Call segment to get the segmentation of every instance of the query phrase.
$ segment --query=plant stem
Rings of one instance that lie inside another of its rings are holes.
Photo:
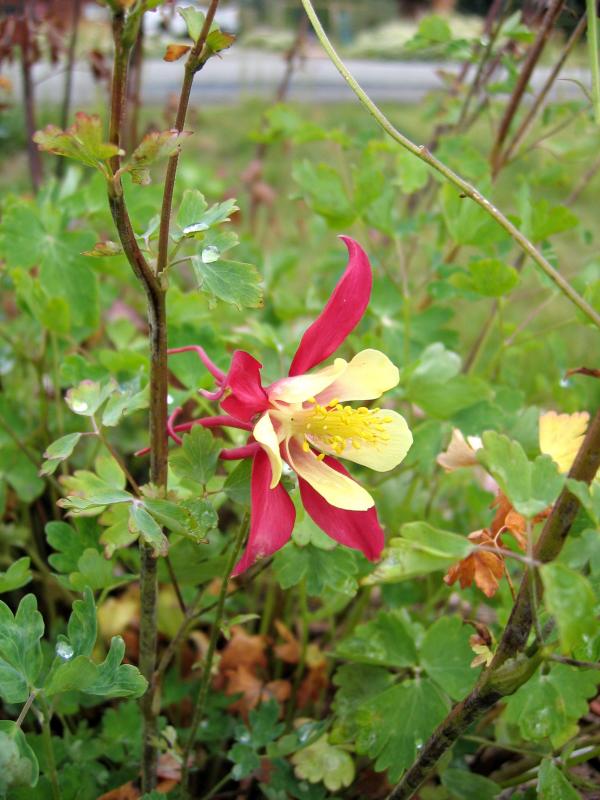
[[[199,37],[189,53],[185,66],[185,70],[174,127],[180,132],[183,130],[185,123],[191,90],[195,74],[202,66],[200,58],[218,6],[219,0],[211,0]],[[168,266],[169,231],[174,188],[179,156],[178,151],[169,158],[166,172],[160,222],[157,263],[157,273],[158,275]]]
[[[37,694],[37,690],[33,690],[30,694],[21,711],[15,723],[17,728],[21,728],[21,727],[34,700]]]
[[[520,71],[517,81],[499,125],[490,158],[494,178],[502,165],[501,151],[516,113],[527,88],[531,76],[544,48],[553,26],[561,11],[565,0],[552,0],[539,29],[535,40]]]
[[[419,146],[395,128],[390,121],[364,91],[339,57],[328,38],[314,10],[311,0],[301,0],[317,36],[335,66],[357,96],[359,100],[380,126],[392,139],[433,168],[459,189],[462,194],[471,199],[495,220],[542,270],[565,296],[581,310],[596,326],[600,328],[600,315],[589,304],[550,263],[509,219],[473,186],[435,157],[425,145]]]
[[[432,775],[439,760],[454,744],[465,730],[474,722],[479,719],[502,697],[512,694],[532,677],[543,657],[543,649],[535,644],[526,655],[523,651],[530,634],[533,618],[529,585],[529,572],[526,572],[510,616],[491,664],[482,673],[475,687],[465,699],[457,704],[424,745],[414,763],[389,795],[387,800],[408,800]],[[542,530],[534,552],[535,559],[543,563],[551,562],[560,552],[579,508],[579,500],[566,488],[558,498]],[[600,465],[600,410],[592,420],[569,474],[570,478],[591,483]]]
[[[82,0],[72,0],[72,8],[71,31],[69,39],[62,104],[60,118],[60,126],[63,130],[67,128],[69,119],[72,93],[73,77],[81,6]],[[57,178],[61,178],[64,173],[66,165],[66,160],[62,158],[58,158],[56,164],[56,174]]]
[[[53,800],[61,800],[61,794],[53,748],[50,724],[51,714],[48,704],[41,694],[39,700],[42,710],[41,717],[42,739],[46,761],[47,763],[52,796]]]
[[[501,157],[501,167],[509,161],[513,153],[524,137],[541,108],[548,94],[566,61],[587,26],[587,17],[584,13],[573,31],[562,52],[542,88],[529,108],[519,127],[505,149]]]
[[[223,575],[208,647],[192,720],[186,745],[184,750],[180,785],[183,797],[190,797],[188,782],[189,776],[190,758],[199,725],[202,719],[211,676],[213,662],[217,643],[220,633],[228,587],[228,580],[247,534],[249,526],[249,515],[246,515],[241,524],[231,550]]]
[[[128,214],[120,180],[116,173],[120,166],[120,156],[111,158],[113,177],[108,186],[109,204],[124,252],[134,272],[142,284],[146,295],[150,334],[150,391],[149,436],[151,449],[150,480],[160,489],[166,492],[168,460],[167,417],[167,398],[168,380],[167,357],[166,291],[139,248]],[[156,787],[158,758],[157,741],[157,709],[154,675],[156,662],[158,585],[157,580],[157,563],[152,547],[140,541],[140,605],[139,669],[148,682],[148,689],[140,701],[143,716],[142,793],[150,792]],[[115,48],[109,133],[111,143],[119,145],[122,137],[127,79],[127,69],[130,48],[125,46],[123,39],[124,21],[123,9],[115,4],[113,8],[113,31]]]
[[[34,36],[33,27],[33,8],[31,3],[29,8],[25,4],[25,13],[23,40],[20,46],[23,101],[23,108],[25,119],[25,126],[27,141],[27,151],[31,182],[34,192],[38,191],[43,179],[43,172],[40,152],[34,142],[32,137],[36,130],[34,90],[31,74],[31,62],[30,53],[33,46],[31,40]]]
[[[597,0],[586,0],[587,15],[589,28],[588,35],[589,64],[592,75],[592,94],[595,120],[597,124],[600,124],[600,69],[598,39],[598,17]]]

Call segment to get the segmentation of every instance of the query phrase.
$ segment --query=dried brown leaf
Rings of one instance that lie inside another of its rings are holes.
[[[190,50],[191,46],[187,45],[177,44],[168,44],[163,59],[163,60],[167,62],[173,62],[178,60]]]
[[[488,597],[492,597],[496,592],[504,572],[504,558],[499,554],[486,551],[477,550],[451,567],[443,581],[450,586],[459,579],[461,588],[466,588],[474,582],[479,589]],[[470,534],[468,538],[474,543],[491,547],[495,547],[495,542],[489,531],[484,529]]]

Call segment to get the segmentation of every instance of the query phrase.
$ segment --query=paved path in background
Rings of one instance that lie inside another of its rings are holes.
[[[284,65],[281,56],[252,50],[237,49],[224,54],[222,59],[212,59],[198,76],[193,86],[192,97],[194,103],[234,103],[249,97],[272,97],[283,73]],[[454,65],[426,62],[402,62],[349,59],[346,64],[370,96],[377,101],[394,101],[402,103],[417,103],[431,90],[443,88],[444,84],[439,75],[440,70],[451,72],[459,69]],[[321,103],[344,102],[353,99],[353,94],[327,57],[310,57],[295,71],[288,96],[290,100]],[[158,59],[150,59],[144,65],[143,94],[144,102],[163,105],[170,94],[180,91],[184,61],[169,64]],[[74,75],[73,107],[86,107],[106,100],[93,81],[87,64],[79,64]],[[38,65],[35,70],[36,90],[40,102],[60,102],[64,78],[58,69],[54,73],[47,65]],[[582,91],[573,81],[559,80],[552,96],[564,99],[582,98]],[[585,70],[568,70],[562,75],[589,85],[589,77]],[[540,87],[548,73],[546,68],[536,70],[533,81],[534,87]],[[18,70],[13,67],[8,73],[18,93],[20,83]]]

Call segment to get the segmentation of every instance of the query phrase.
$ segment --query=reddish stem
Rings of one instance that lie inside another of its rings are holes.
[[[205,350],[201,346],[195,345],[190,345],[177,348],[172,348],[167,351],[167,355],[172,355],[185,352],[195,352],[209,372],[220,382],[224,381],[226,374],[214,364],[214,363],[208,356]]]
[[[181,407],[177,407],[167,419],[167,433],[178,445],[182,445],[182,440],[177,434],[174,429],[174,424],[182,409]]]
[[[227,415],[220,415],[201,418],[176,425],[173,424],[181,409],[179,408],[172,413],[167,422],[167,433],[178,444],[183,443],[177,434],[181,432],[187,432],[194,426],[199,424],[207,428],[226,427],[235,428],[248,431],[253,431],[253,426],[249,423],[243,422]],[[136,456],[142,456],[147,454],[152,450],[149,446],[133,453]]]
[[[178,432],[190,430],[195,425],[200,424],[205,427],[211,428],[224,426],[243,430],[252,431],[254,427],[249,423],[244,422],[227,415],[217,415],[219,416],[204,417],[174,426],[174,431]]]
[[[242,459],[254,457],[260,449],[260,445],[255,442],[243,446],[227,449],[223,449],[219,454],[219,458],[223,460],[242,460]]]

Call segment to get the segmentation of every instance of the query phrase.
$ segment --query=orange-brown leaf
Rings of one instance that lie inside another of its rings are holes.
[[[287,663],[296,664],[299,662],[301,653],[301,646],[299,642],[292,632],[279,620],[275,620],[275,626],[280,636],[285,642],[274,647],[274,651],[278,658]]]
[[[288,699],[291,693],[291,685],[289,681],[281,680],[272,681],[266,684],[244,665],[240,665],[235,669],[227,672],[226,677],[227,685],[224,693],[228,695],[242,694],[243,695],[228,708],[229,711],[238,712],[246,719],[249,711],[256,707],[259,703],[274,699],[281,703]]]
[[[504,572],[504,559],[500,554],[484,551],[476,551],[450,568],[443,581],[451,586],[455,581],[459,580],[461,588],[466,588],[474,582],[479,589],[488,597],[492,597],[496,592]],[[475,531],[467,537],[474,543],[489,546],[494,546],[494,541],[488,530]]]
[[[267,663],[265,652],[267,642],[264,636],[247,634],[241,626],[232,626],[232,637],[222,652],[219,668],[222,673],[243,666],[254,672],[257,667],[265,667]]]
[[[163,59],[163,60],[167,62],[173,62],[178,60],[190,50],[191,46],[187,45],[177,44],[168,44]]]

